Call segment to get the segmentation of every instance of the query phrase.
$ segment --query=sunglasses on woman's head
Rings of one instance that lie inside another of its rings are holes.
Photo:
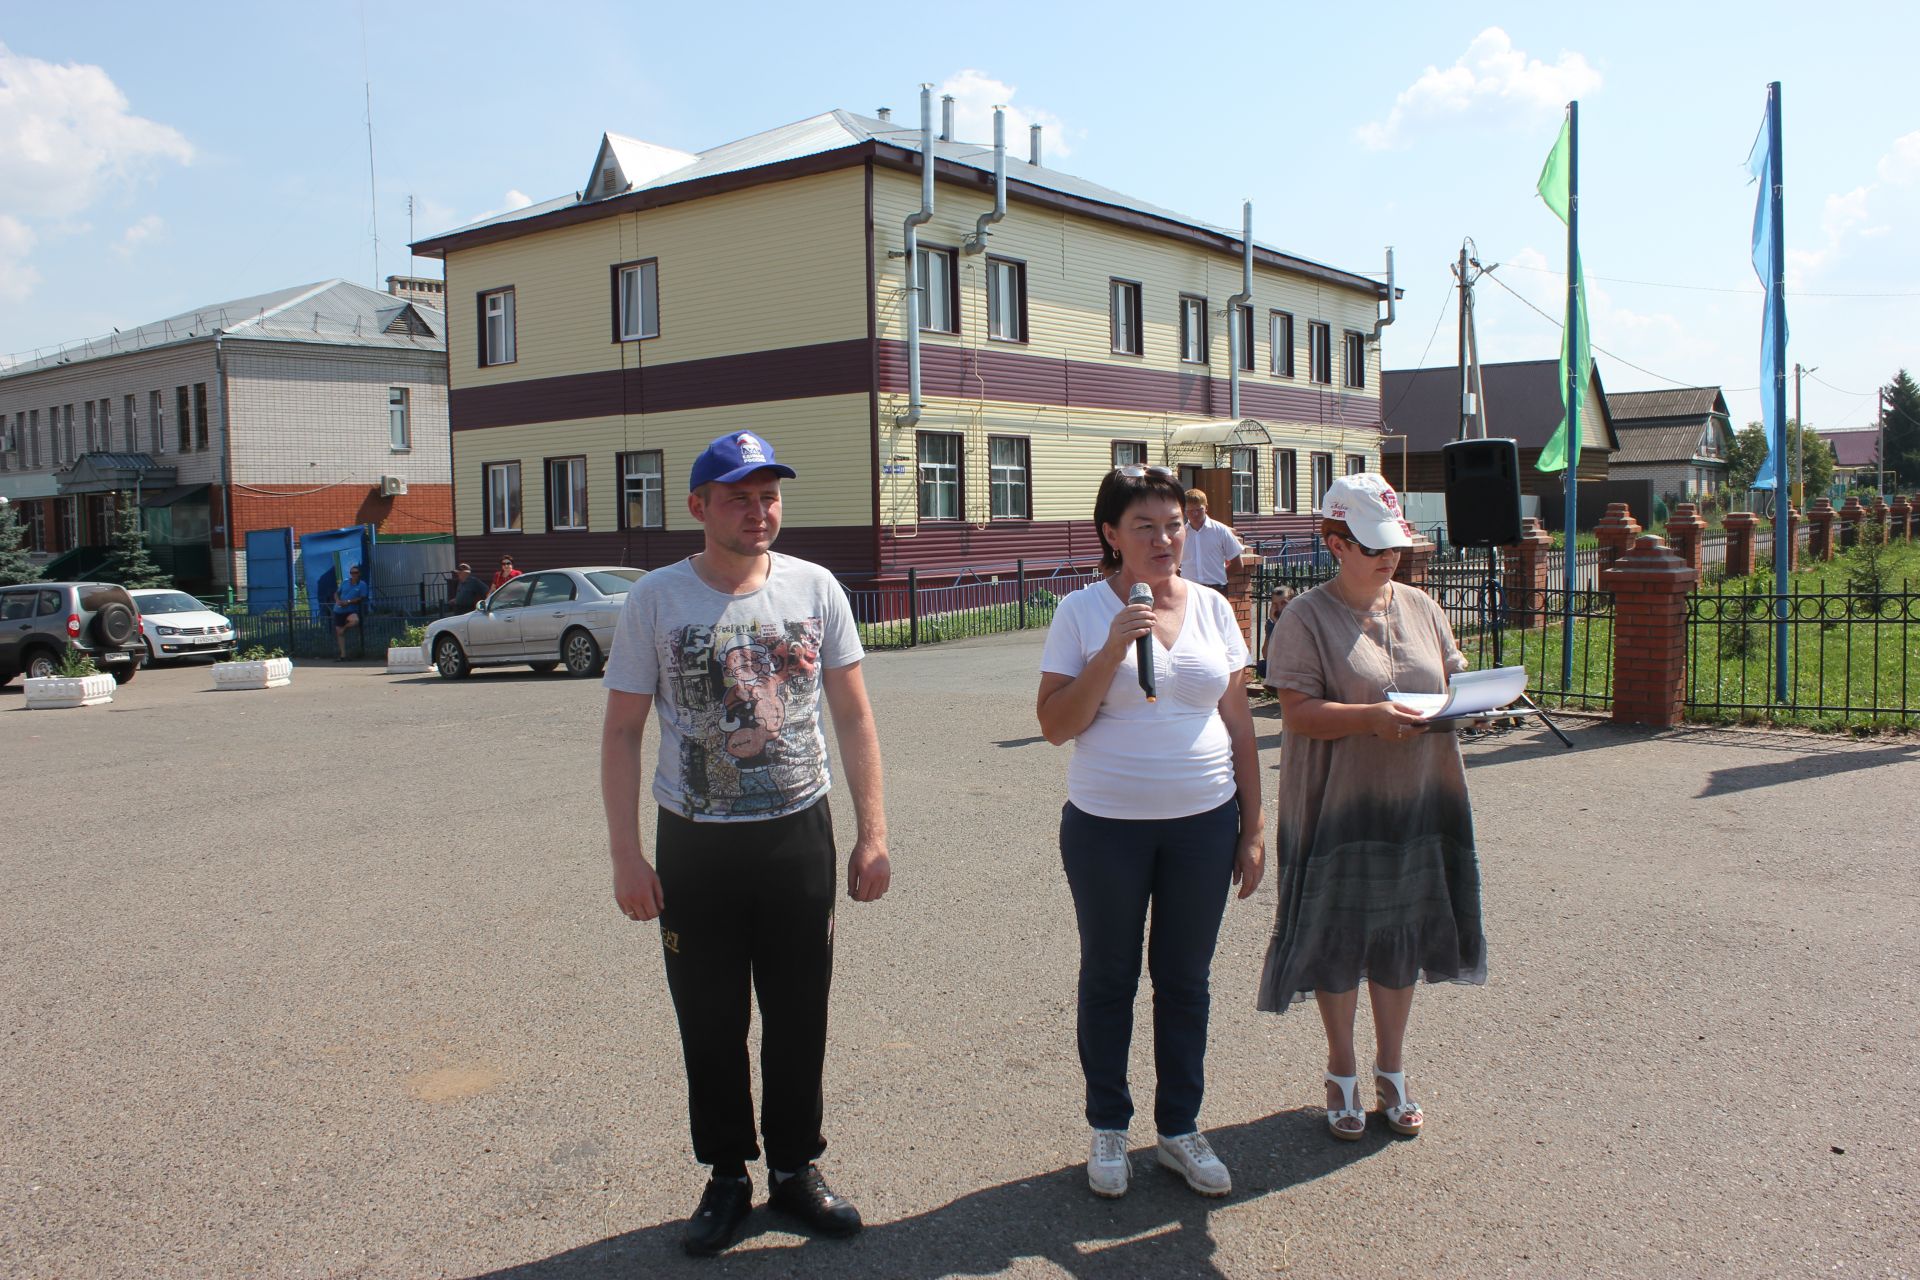
[[[1130,464],[1113,468],[1117,473],[1127,478],[1143,478],[1148,475],[1172,479],[1175,473],[1171,469],[1156,465]]]

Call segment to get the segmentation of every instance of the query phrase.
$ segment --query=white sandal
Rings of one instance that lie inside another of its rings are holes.
[[[1410,1099],[1406,1090],[1404,1071],[1386,1072],[1375,1066],[1373,1070],[1376,1087],[1376,1101],[1379,1101],[1379,1081],[1384,1080],[1394,1087],[1398,1101],[1394,1106],[1382,1106],[1382,1113],[1388,1124],[1395,1132],[1405,1136],[1417,1136],[1423,1128],[1423,1113],[1419,1103]]]
[[[1357,1076],[1339,1076],[1329,1071],[1323,1073],[1324,1081],[1340,1087],[1344,1107],[1338,1108],[1328,1107],[1326,1113],[1329,1130],[1335,1138],[1345,1141],[1357,1141],[1365,1135],[1366,1113],[1356,1105]],[[1340,1127],[1342,1120],[1358,1121],[1359,1128],[1347,1129]]]

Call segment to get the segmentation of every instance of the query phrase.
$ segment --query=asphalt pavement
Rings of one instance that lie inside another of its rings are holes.
[[[17,682],[0,691],[0,1027],[0,1273],[8,1276],[1029,1277],[1914,1275],[1920,1266],[1920,1120],[1911,1083],[1920,1035],[1919,741],[1704,729],[1655,734],[1575,720],[1572,751],[1532,728],[1468,743],[1492,973],[1485,988],[1429,987],[1415,1000],[1408,1077],[1430,1120],[1422,1138],[1332,1142],[1322,1120],[1322,1037],[1310,1006],[1274,1018],[1252,1008],[1275,902],[1270,886],[1229,908],[1217,960],[1205,1124],[1236,1180],[1231,1197],[1203,1201],[1151,1161],[1149,998],[1142,992],[1135,1052],[1135,1188],[1117,1203],[1089,1196],[1072,1012],[1077,940],[1055,839],[1068,753],[1040,740],[1031,710],[1041,641],[1030,634],[871,656],[866,665],[886,758],[895,886],[879,904],[842,903],[827,1084],[827,1174],[870,1223],[853,1241],[808,1241],[756,1209],[746,1239],[719,1261],[684,1259],[677,1237],[702,1185],[686,1133],[680,1058],[654,927],[624,920],[611,901],[597,786],[598,684],[488,671],[464,683],[305,663],[285,690],[215,693],[204,666],[146,671],[105,709],[27,713]],[[1269,780],[1281,739],[1271,707],[1256,713]],[[836,804],[843,848],[854,830],[845,796]]]

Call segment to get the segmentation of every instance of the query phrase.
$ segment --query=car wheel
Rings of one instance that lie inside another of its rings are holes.
[[[18,673],[10,669],[0,668],[0,687],[8,684]]]
[[[590,633],[582,629],[575,629],[568,632],[562,639],[562,660],[570,676],[583,678],[598,675],[605,662],[597,643]]]
[[[436,643],[434,651],[435,666],[442,677],[448,679],[464,679],[471,675],[472,667],[458,641],[450,636],[442,636]]]
[[[24,670],[28,678],[49,678],[57,673],[59,662],[58,656],[51,650],[41,648],[34,650],[28,655]]]
[[[154,642],[151,638],[144,638],[147,654],[147,663],[152,664],[157,664],[161,661],[161,657]]]
[[[136,658],[122,667],[115,667],[110,669],[118,685],[124,685],[133,681],[141,668],[142,664],[140,659]]]
[[[541,661],[528,663],[530,669],[537,673],[544,674],[552,672],[559,665],[557,661]]]

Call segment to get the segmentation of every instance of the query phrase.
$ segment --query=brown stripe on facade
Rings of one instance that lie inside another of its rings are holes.
[[[619,416],[636,407],[650,413],[847,394],[905,393],[908,384],[906,344],[859,338],[833,343],[477,387],[456,388],[449,394],[452,430]],[[928,396],[1215,418],[1227,413],[1229,382],[1201,371],[1141,368],[1137,365],[1067,360],[1008,349],[981,349],[922,343],[922,388]],[[1379,429],[1380,401],[1319,384],[1262,385],[1255,374],[1241,379],[1243,414],[1253,418]]]

